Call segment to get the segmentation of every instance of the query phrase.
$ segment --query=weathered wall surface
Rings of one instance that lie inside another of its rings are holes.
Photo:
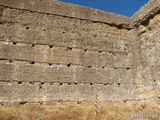
[[[135,85],[134,77],[136,73],[136,61],[134,60],[136,56],[136,38],[135,31],[126,29],[100,22],[94,22],[90,20],[66,17],[58,15],[54,15],[49,13],[33,12],[28,10],[24,10],[2,6],[1,21],[1,37],[0,46],[1,52],[0,56],[1,60],[0,63],[1,73],[0,77],[2,84],[2,88],[7,88],[8,83],[2,83],[6,81],[15,81],[18,83],[12,83],[22,87],[15,87],[17,92],[19,91],[23,91],[23,83],[28,84],[31,91],[39,91],[31,94],[29,98],[32,101],[44,101],[43,98],[47,101],[54,100],[60,100],[65,101],[69,100],[74,101],[84,101],[91,100],[93,103],[95,95],[100,91],[101,93],[102,101],[110,101],[107,99],[112,99],[114,102],[118,100],[123,101],[126,99],[135,99],[134,92],[128,93]],[[22,95],[16,97],[16,99],[14,94],[10,94],[14,87],[11,87],[10,91],[7,89],[8,93],[3,95],[6,100],[9,94],[13,96],[9,97],[14,100],[23,100],[27,99],[23,95],[26,95],[25,91]],[[28,82],[35,82],[35,84],[30,85]],[[37,84],[37,82],[42,82],[45,84]],[[23,82],[20,86],[18,81]],[[50,94],[56,90],[55,94]],[[69,92],[65,95],[68,90],[73,92]],[[50,83],[54,85],[53,89]],[[126,83],[128,87],[124,87]],[[40,88],[36,86],[42,86]],[[113,89],[116,92],[112,92]],[[117,97],[119,99],[113,99]],[[14,92],[12,93],[19,94]],[[6,92],[2,92],[2,94]],[[1,99],[4,103],[3,99]]]
[[[144,96],[148,99],[151,99],[155,101],[159,101],[160,89],[160,51],[160,14],[157,14],[145,24],[143,24],[138,28],[139,32],[139,36],[138,40],[140,44],[140,65],[139,69],[140,69],[139,73],[141,74],[142,78],[143,87],[144,91],[143,96]]]
[[[13,7],[15,8],[29,10],[31,11],[35,11],[43,13],[49,13],[63,16],[67,16],[72,18],[76,18],[88,20],[101,22],[110,24],[114,25],[118,25],[119,27],[124,26],[122,27],[130,28],[130,20],[126,17],[121,15],[113,14],[115,13],[110,13],[103,11],[94,9],[81,6],[67,3],[57,1],[53,0],[48,1],[36,0],[17,0],[13,1],[7,0],[2,0],[1,3],[2,5],[7,6]]]
[[[104,117],[100,118],[105,110],[103,111],[100,105],[129,103],[132,102],[143,102],[154,101],[156,106],[159,101],[159,85],[160,75],[159,71],[160,65],[159,34],[159,17],[158,10],[152,14],[153,20],[143,14],[141,22],[136,19],[141,19],[140,13],[136,13],[131,19],[123,16],[79,6],[56,1],[26,0],[15,0],[14,2],[9,0],[2,0],[0,3],[0,60],[0,100],[1,108],[14,105],[22,105],[49,106],[53,105],[56,107],[64,105],[71,105],[75,106],[92,105],[86,110],[88,115],[93,112],[89,118],[77,118],[78,120],[82,119],[105,119]],[[84,111],[85,107],[81,108],[77,107],[77,112]],[[63,119],[72,119],[70,118],[64,117]],[[144,9],[149,8],[147,7],[149,6],[141,8]],[[149,20],[147,25],[145,21]],[[149,4],[154,3],[152,0]],[[32,107],[27,110],[31,111]],[[160,2],[156,0],[156,4]],[[0,110],[0,113],[5,111]],[[30,117],[25,119],[31,119]],[[112,117],[111,119],[116,119]]]

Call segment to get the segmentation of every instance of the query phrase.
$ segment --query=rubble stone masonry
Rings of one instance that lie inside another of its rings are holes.
[[[130,18],[123,16],[94,9],[57,1],[58,0],[0,0],[0,120],[76,120],[105,120],[112,119],[119,120],[118,118],[123,119],[124,115],[115,112],[114,105],[118,107],[119,112],[124,110],[124,114],[128,112],[132,113],[136,111],[136,105],[143,105],[142,109],[154,107],[155,112],[160,114],[160,0],[151,0]],[[127,104],[127,106],[133,104],[133,108],[120,110]],[[21,110],[20,115],[13,114],[12,109],[17,110]],[[109,111],[113,111],[116,114],[107,113]],[[37,110],[40,114],[34,113]],[[101,108],[106,107],[106,111]],[[108,117],[104,117],[106,113]]]

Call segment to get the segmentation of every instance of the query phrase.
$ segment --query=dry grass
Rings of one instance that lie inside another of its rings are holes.
[[[104,106],[98,106],[98,108],[96,111],[96,107],[91,105],[83,105],[67,106],[69,105],[59,107],[39,106],[14,106],[5,106],[7,107],[1,106],[0,109],[0,120],[128,120],[132,118],[127,118],[125,117],[125,113],[134,114],[144,114],[142,113],[151,114],[158,113],[160,116],[160,108],[155,107],[151,106],[141,105],[136,105],[129,103],[131,104],[126,104],[112,105],[112,104]],[[136,118],[133,120],[138,120],[143,118],[136,119]],[[147,120],[151,120],[151,118],[147,118],[149,119],[144,119]],[[154,120],[158,120],[158,118],[154,118]]]

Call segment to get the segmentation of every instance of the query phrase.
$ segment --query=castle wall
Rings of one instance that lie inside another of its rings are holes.
[[[69,120],[75,118],[67,117],[71,113],[67,113],[72,109],[62,108],[70,105],[74,106],[77,112],[81,113],[76,120],[84,119],[106,119],[104,113],[111,116],[107,109],[122,112],[137,111],[142,109],[146,112],[147,107],[143,105],[137,108],[135,103],[142,103],[149,102],[156,107],[159,102],[159,90],[160,66],[159,61],[160,57],[159,42],[159,6],[159,0],[155,1],[151,0],[148,4],[141,8],[133,17],[129,18],[119,15],[76,5],[56,1],[26,0],[14,0],[14,2],[9,0],[2,0],[0,4],[0,76],[0,115],[4,120],[10,117],[4,117],[1,113],[4,113],[8,116],[12,116],[7,111],[12,108],[16,110],[32,105],[40,108],[43,115],[48,110],[50,110],[50,114],[58,109],[59,114],[62,112],[61,116],[65,115],[62,119]],[[34,118],[34,115],[30,113],[35,107],[27,108],[27,112],[30,116],[28,118],[39,119],[41,116]],[[125,107],[127,103],[127,108],[121,109],[112,109],[113,105]],[[130,103],[134,104],[133,108],[128,108],[128,102],[130,107]],[[152,112],[158,108],[149,108]],[[147,11],[148,7],[154,5],[150,10]],[[21,108],[14,108],[15,104]],[[121,115],[120,119],[124,119],[124,115]],[[22,113],[22,119],[26,113]],[[45,106],[54,107],[50,109]],[[54,119],[60,118],[55,116]],[[86,118],[86,114],[90,117]],[[117,119],[113,117],[109,119]],[[150,12],[150,18],[148,15]]]
[[[160,14],[158,14],[154,16],[149,20],[147,21],[138,28],[139,32],[139,36],[138,40],[140,44],[140,68],[139,66],[141,76],[143,76],[142,78],[143,87],[144,91],[143,96],[150,100],[156,101],[158,102],[159,97],[159,93],[160,87],[159,89],[160,73],[160,39],[159,41],[160,35],[160,27],[159,29],[160,23]]]
[[[2,94],[5,93],[1,102],[9,102],[11,99],[15,102],[24,100],[30,102],[24,96],[28,90],[23,92],[16,97],[13,93],[18,94],[24,88],[23,85],[28,87],[31,91],[38,91],[34,93],[28,92],[29,100],[34,102],[41,101],[46,101],[55,100],[68,101],[66,100],[94,103],[95,99],[95,95],[99,95],[102,103],[107,103],[109,102],[131,100],[135,98],[134,92],[129,90],[136,88],[134,77],[136,74],[136,61],[134,60],[136,57],[135,53],[137,48],[135,43],[136,37],[134,30],[129,30],[126,28],[121,28],[105,23],[84,19],[75,18],[59,15],[54,15],[51,13],[42,13],[38,11],[27,10],[14,8],[10,8],[6,6],[2,6],[1,19],[1,28],[2,32],[0,38],[1,38],[0,45],[1,53],[0,60],[1,58],[0,65],[1,74],[0,76],[2,89],[8,87],[8,83],[4,83],[7,81],[14,82],[9,85],[16,86],[20,86],[15,88],[18,93],[14,92],[14,86],[6,93],[2,91]],[[4,100],[10,97],[9,101]],[[34,84],[29,85],[29,82]]]

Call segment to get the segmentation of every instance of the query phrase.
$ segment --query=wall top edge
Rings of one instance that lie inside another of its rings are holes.
[[[140,8],[140,10],[136,12],[133,16],[129,18],[122,15],[120,15],[113,13],[107,12],[100,10],[95,9],[81,6],[72,4],[70,3],[66,3],[55,0],[1,0],[0,3],[0,5],[11,7],[15,8],[28,10],[32,11],[48,13],[52,14],[59,15],[76,18],[83,19],[85,19],[94,21],[101,22],[109,24],[116,26],[120,26],[124,28],[132,28],[135,26],[139,26],[140,24],[151,16],[156,14],[156,13],[160,11],[160,0],[151,0],[146,4]]]
[[[147,20],[152,18],[152,16],[156,15],[154,14],[159,14],[160,12],[160,0],[150,0],[148,3],[143,6],[135,13],[134,14],[131,18],[130,16],[131,22],[132,20],[131,26],[139,26],[139,25]]]
[[[8,6],[10,7],[22,9],[25,9],[33,11],[49,13],[54,14],[71,17],[76,18],[85,19],[95,21],[102,22],[114,25],[127,27],[128,26],[129,28],[130,21],[131,20],[127,17],[120,15],[99,10],[90,8],[77,5],[72,4],[70,3],[66,3],[54,0],[0,0],[0,5]]]

